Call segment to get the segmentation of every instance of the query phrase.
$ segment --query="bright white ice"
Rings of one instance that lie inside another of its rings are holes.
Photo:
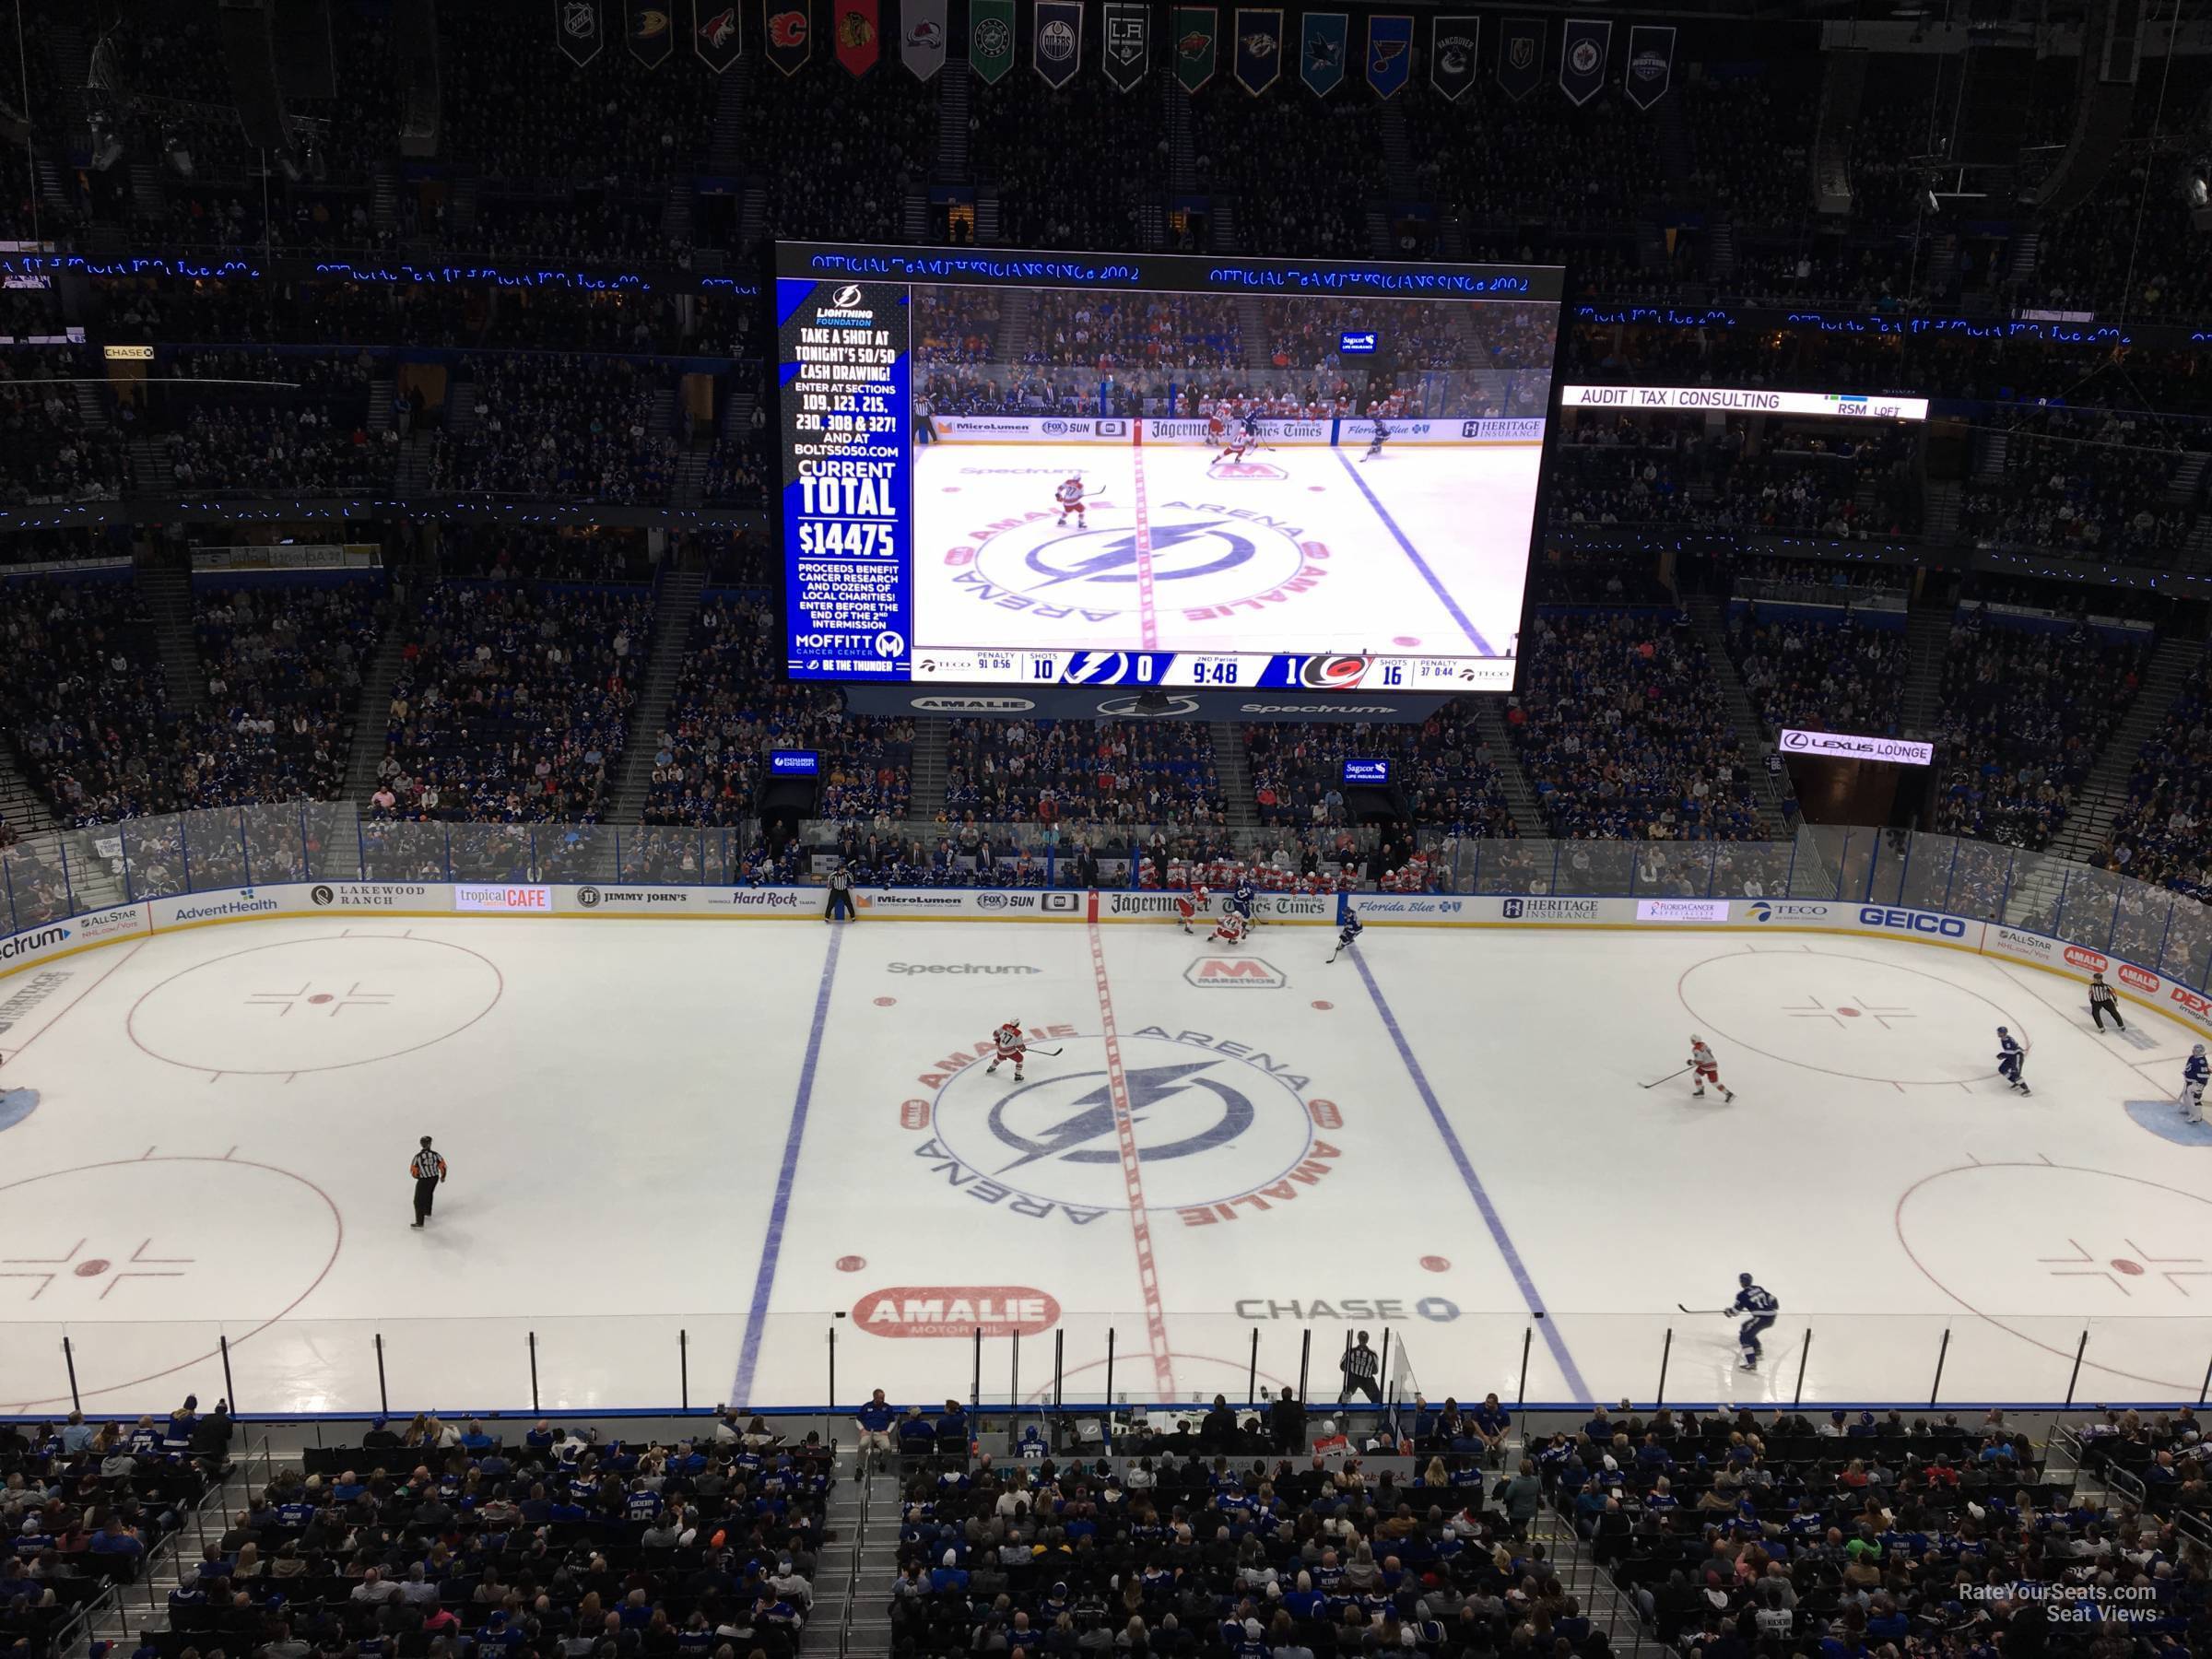
[[[220,925],[111,947],[0,982],[12,1086],[41,1097],[0,1145],[0,1411],[66,1407],[65,1331],[88,1411],[132,1412],[222,1394],[221,1335],[243,1411],[375,1408],[379,1333],[394,1408],[528,1409],[531,1332],[546,1408],[674,1405],[684,1331],[691,1403],[821,1401],[835,1327],[838,1399],[967,1396],[973,1343],[851,1317],[970,1293],[1052,1330],[985,1343],[985,1397],[1048,1387],[1059,1332],[1069,1401],[1103,1395],[1110,1325],[1116,1395],[1242,1395],[1256,1328],[1260,1384],[1297,1382],[1301,1330],[1313,1331],[1312,1392],[1331,1398],[1347,1331],[1385,1332],[1428,1395],[1518,1394],[1526,1332],[1530,1403],[1653,1396],[1670,1327],[1669,1401],[1790,1400],[1816,1403],[1928,1402],[1946,1329],[1945,1403],[2059,1401],[2087,1328],[2079,1400],[2194,1400],[2212,1349],[2212,1144],[2173,1126],[2183,1032],[2131,1006],[2131,1037],[2093,1033],[2077,985],[1942,948],[1815,935],[1371,929],[1358,959],[1324,965],[1328,931],[1268,926],[1239,955],[1268,969],[1207,979],[1212,947],[1171,927],[863,923],[836,933],[818,923],[386,919]],[[1751,1271],[1783,1304],[1758,1375],[1736,1371],[1732,1321],[1677,1310],[1717,1307]],[[1011,1017],[1034,1033],[1026,1086],[955,1060]],[[410,1231],[406,1161],[426,1132],[453,1162],[431,1227]],[[1735,1100],[1693,1100],[1678,1068],[1693,1031],[1712,1044]],[[2032,1099],[2009,1095],[1993,1077],[1996,1024],[2030,1042]],[[1119,1039],[1118,1102],[1102,1042],[1109,1009]]]

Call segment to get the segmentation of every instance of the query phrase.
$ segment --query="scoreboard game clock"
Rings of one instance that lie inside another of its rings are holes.
[[[1336,265],[1159,255],[1094,256],[782,242],[776,255],[788,670],[793,678],[845,682],[1459,692],[1512,686],[1559,334],[1560,272],[1553,266]]]

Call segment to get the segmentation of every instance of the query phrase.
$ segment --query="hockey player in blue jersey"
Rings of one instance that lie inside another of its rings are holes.
[[[1775,1324],[1780,1303],[1772,1294],[1754,1282],[1751,1273],[1739,1273],[1739,1290],[1727,1312],[1745,1316],[1739,1328],[1738,1342],[1742,1350],[1741,1370],[1756,1372],[1762,1350],[1759,1336]]]
[[[1248,923],[1253,921],[1253,906],[1257,892],[1249,878],[1240,876],[1227,903],[1242,914]]]
[[[2000,1047],[1996,1058],[1999,1073],[2012,1091],[2025,1096],[2032,1093],[2022,1078],[2027,1051],[2004,1027],[1998,1027],[1997,1031]]]
[[[1347,911],[1345,924],[1340,930],[1339,938],[1327,961],[1333,963],[1339,953],[1356,942],[1363,931],[1363,924],[1357,912]]]
[[[2183,1083],[2180,1099],[2183,1122],[2197,1124],[2204,1123],[2204,1097],[2208,1082],[2212,1082],[2212,1060],[2207,1059],[2206,1046],[2199,1042],[2194,1046],[2184,1065]]]

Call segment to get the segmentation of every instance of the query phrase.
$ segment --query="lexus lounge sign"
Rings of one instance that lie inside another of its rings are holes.
[[[1785,729],[1780,734],[1779,747],[1785,756],[1811,758],[1871,760],[1904,765],[1932,765],[1935,752],[1933,744],[1889,737],[1792,729]]]

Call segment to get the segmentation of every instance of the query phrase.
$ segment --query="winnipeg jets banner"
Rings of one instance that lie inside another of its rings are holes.
[[[995,84],[1006,74],[1014,63],[1015,41],[1013,0],[971,0],[969,57],[973,74],[986,84]]]
[[[724,73],[739,58],[742,49],[742,28],[738,7],[734,4],[721,4],[719,0],[692,0],[693,42],[696,53],[717,74]]]
[[[670,56],[674,47],[673,29],[668,0],[655,5],[649,0],[628,0],[626,10],[626,31],[629,51],[637,60],[649,68],[656,68]]]
[[[1126,92],[1135,87],[1148,73],[1150,6],[1142,0],[1108,0],[1104,6],[1104,74],[1116,88]]]
[[[1239,7],[1235,14],[1235,43],[1232,62],[1234,79],[1250,93],[1258,97],[1279,78],[1285,13],[1280,9]]]
[[[900,9],[902,25],[900,46],[901,61],[918,79],[928,82],[943,68],[947,56],[947,0],[902,0]]]
[[[1626,88],[1629,99],[1642,110],[1648,111],[1669,91],[1676,30],[1672,26],[1634,25],[1630,28]]]
[[[812,0],[763,0],[765,55],[786,77],[797,74],[810,59],[812,44],[810,14]]]
[[[1303,18],[1300,78],[1316,96],[1325,98],[1342,82],[1345,73],[1348,34],[1348,15],[1344,13],[1307,12]]]
[[[1479,18],[1473,15],[1435,17],[1432,23],[1431,85],[1449,101],[1456,101],[1474,87],[1477,76],[1476,64],[1479,32]]]
[[[1039,76],[1055,89],[1064,88],[1079,70],[1083,32],[1083,0],[1036,0],[1031,63]]]
[[[1562,53],[1559,76],[1559,86],[1572,102],[1582,106],[1604,88],[1611,25],[1609,20],[1569,19],[1564,23]]]
[[[585,65],[597,56],[603,43],[600,26],[598,0],[554,0],[554,18],[557,44],[563,54],[576,66]]]
[[[1217,66],[1218,7],[1212,6],[1177,6],[1171,11],[1171,30],[1178,80],[1188,92],[1195,93],[1211,79]]]
[[[1367,78],[1378,96],[1387,100],[1402,90],[1409,80],[1411,65],[1412,18],[1407,15],[1377,15],[1371,16],[1368,22]]]
[[[856,77],[865,76],[875,65],[880,54],[879,0],[830,0],[835,24],[834,53],[841,65]]]
[[[1503,23],[1496,73],[1501,88],[1515,100],[1524,100],[1540,84],[1547,25],[1543,18],[1507,18]]]

